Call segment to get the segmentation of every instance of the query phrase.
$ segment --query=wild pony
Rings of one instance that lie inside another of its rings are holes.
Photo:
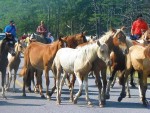
[[[14,56],[9,53],[8,54],[8,58],[7,56],[8,60],[7,70],[8,74],[7,79],[6,90],[10,90],[9,89],[12,79],[12,70],[14,70],[14,75],[13,86],[13,90],[15,93],[15,86],[17,71],[18,71],[21,60],[20,55],[21,57],[21,53],[23,53],[25,48],[22,44],[23,43],[20,43],[19,39],[18,42],[15,43],[15,48],[14,46],[15,50],[15,54],[16,52],[15,56]]]
[[[114,48],[110,55],[110,59],[112,63],[110,66],[108,66],[110,70],[110,76],[109,81],[107,85],[106,98],[109,99],[110,97],[110,93],[109,95],[110,89],[110,87],[112,83],[112,82],[116,81],[113,79],[117,79],[114,77],[116,77],[116,73],[119,72],[120,72],[119,75],[119,84],[122,85],[122,78],[124,75],[126,67],[126,53],[125,55],[119,46],[114,46]],[[133,44],[132,40],[128,39],[126,39],[126,42],[128,46],[129,47],[133,46]],[[133,79],[133,76],[131,75],[132,77],[130,78]],[[132,79],[131,83],[134,81]],[[130,96],[129,94],[128,96]]]
[[[132,71],[132,68],[138,72],[139,83],[140,87],[140,96],[143,103],[143,105],[148,105],[148,101],[146,99],[147,82],[147,77],[149,76],[150,72],[150,60],[148,56],[149,56],[149,48],[150,46],[146,47],[144,47],[137,45],[135,45],[129,48],[129,53],[127,54],[126,65],[125,78],[123,78],[124,80],[122,89],[119,99],[118,97],[118,101],[121,101],[126,95],[125,88],[125,84],[127,80],[128,74],[129,76],[131,69]],[[129,89],[127,89],[127,90],[129,94]]]
[[[37,69],[38,70],[43,70],[45,71],[46,85],[46,94],[47,98],[50,98],[49,93],[49,71],[51,68],[52,63],[56,53],[60,48],[65,47],[66,47],[66,42],[60,38],[59,39],[51,44],[45,44],[38,42],[32,42],[26,49],[24,55],[24,64],[23,68],[20,73],[20,77],[21,76],[25,77],[23,79],[23,96],[26,96],[25,91],[25,85],[27,78],[29,69],[33,67]],[[42,92],[41,97],[44,97],[43,93]],[[35,54],[39,53],[38,54],[38,55]]]
[[[13,54],[11,55],[15,55],[14,46],[14,41],[13,41],[11,36],[6,36],[6,38],[4,38],[4,39],[0,41],[0,64],[1,78],[2,92],[2,97],[5,98],[6,98],[5,93],[4,85],[6,74],[6,70],[8,63],[8,58],[7,60],[8,53]]]
[[[92,104],[91,103],[89,99],[88,92],[88,77],[87,75],[89,72],[91,70],[93,61],[98,57],[104,61],[108,63],[109,60],[108,47],[106,44],[100,44],[100,43],[98,40],[97,43],[90,44],[85,46],[81,48],[76,49],[68,48],[62,48],[59,50],[58,51],[53,62],[53,66],[52,67],[54,74],[57,79],[57,102],[59,105],[61,100],[60,98],[63,81],[65,78],[66,74],[70,73],[71,74],[75,74],[79,83],[79,90],[74,99],[74,103],[77,103],[77,100],[80,95],[82,91],[83,83],[84,80],[85,82],[85,88],[86,100],[88,104]],[[64,71],[64,75],[62,81],[60,86],[60,78],[62,71]],[[103,99],[104,99],[104,97],[99,97]],[[101,100],[103,101],[105,100]]]
[[[113,42],[112,44],[113,41],[119,41],[117,40],[118,38],[121,42],[122,45],[122,42],[125,46],[126,44],[126,42],[124,42],[126,38],[126,37],[123,32],[122,29],[117,30],[113,29],[112,29],[100,38],[100,42],[105,43],[106,43],[107,47],[108,45],[109,51],[112,51],[114,46],[115,46]],[[101,84],[102,86],[100,79],[99,72],[101,71],[103,82],[103,91],[105,95],[106,86],[107,82],[105,76],[106,78],[106,67],[107,67],[106,65],[101,59],[97,58],[92,65],[91,71],[95,71],[94,72],[96,79],[96,81],[100,92],[101,86],[102,88]],[[83,46],[88,44],[90,43],[85,43],[80,45],[77,47]],[[72,88],[74,85],[75,80],[72,80]],[[73,99],[72,95],[72,91],[71,90],[71,95],[70,99],[72,100]],[[102,105],[106,102],[103,102],[99,104],[101,105],[99,106],[104,106]],[[101,94],[99,91],[99,95]],[[116,43],[119,44],[121,43]],[[74,76],[73,78],[75,78]],[[100,99],[100,95],[99,98]],[[98,101],[100,102],[100,100]]]

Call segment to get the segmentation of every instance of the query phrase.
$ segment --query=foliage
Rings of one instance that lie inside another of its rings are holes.
[[[35,32],[37,27],[41,20],[45,22],[48,29],[56,38],[61,34],[67,35],[72,34],[78,33],[86,30],[89,35],[93,35],[95,34],[99,35],[108,30],[110,26],[117,28],[118,28],[124,25],[128,28],[128,34],[130,30],[130,27],[133,21],[138,13],[142,13],[147,22],[150,23],[150,7],[148,4],[148,0],[1,0],[0,3],[1,10],[0,11],[0,28],[3,29],[9,22],[12,18],[15,22],[17,27],[17,31],[18,37],[25,33],[31,32]]]

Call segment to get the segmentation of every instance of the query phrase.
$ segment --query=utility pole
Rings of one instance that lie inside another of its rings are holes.
[[[97,5],[96,0],[93,0],[94,5],[94,9],[96,10],[94,10],[96,22],[96,36],[100,37],[99,36],[99,22],[97,18],[98,10],[98,9]]]

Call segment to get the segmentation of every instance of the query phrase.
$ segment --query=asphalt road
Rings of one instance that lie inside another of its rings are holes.
[[[85,98],[84,92],[83,94],[78,100],[77,104],[72,104],[74,103],[69,102],[69,91],[67,86],[63,86],[62,97],[62,101],[61,105],[56,105],[56,94],[52,94],[51,100],[43,99],[41,99],[39,94],[31,93],[27,93],[27,97],[22,97],[22,77],[17,77],[17,83],[16,87],[17,89],[16,93],[13,93],[10,89],[10,92],[6,92],[7,99],[2,99],[2,97],[0,94],[0,113],[130,113],[150,113],[150,104],[148,107],[144,107],[140,101],[139,98],[138,88],[131,89],[131,98],[125,98],[120,102],[117,101],[119,95],[121,90],[121,86],[116,83],[113,89],[111,89],[110,96],[111,94],[110,99],[106,101],[106,105],[103,109],[99,107],[98,96],[98,89],[95,85],[95,83],[94,78],[89,77],[89,96],[91,100],[93,105],[89,106],[87,105],[84,96]],[[50,73],[50,91],[53,85],[53,76],[51,72]],[[148,101],[150,102],[150,86],[148,86],[148,90],[146,94],[147,96]],[[45,79],[43,75],[43,85],[44,95],[46,90],[45,87]],[[75,87],[75,92],[79,91],[78,90],[78,83],[76,80]],[[22,64],[21,62],[20,69],[22,68]],[[11,87],[12,89],[12,84]],[[0,89],[1,91],[1,86]]]

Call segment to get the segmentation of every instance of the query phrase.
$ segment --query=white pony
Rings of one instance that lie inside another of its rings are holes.
[[[91,103],[88,94],[88,74],[91,70],[92,66],[92,63],[98,58],[102,59],[104,62],[108,63],[109,61],[108,46],[105,44],[100,44],[100,42],[98,41],[95,43],[89,44],[77,49],[65,48],[61,48],[56,54],[55,58],[53,62],[52,69],[54,74],[57,78],[57,102],[59,105],[61,100],[60,98],[62,86],[63,83],[67,73],[74,74],[75,74],[79,84],[79,90],[74,99],[74,103],[77,103],[77,100],[81,93],[83,88],[83,81],[85,81],[85,88],[86,100],[89,106]],[[60,77],[63,70],[64,72],[64,73],[60,86]],[[101,99],[100,94],[99,95],[100,99]],[[102,97],[102,99],[106,98],[104,97]],[[105,101],[104,100],[100,100],[103,101]]]

